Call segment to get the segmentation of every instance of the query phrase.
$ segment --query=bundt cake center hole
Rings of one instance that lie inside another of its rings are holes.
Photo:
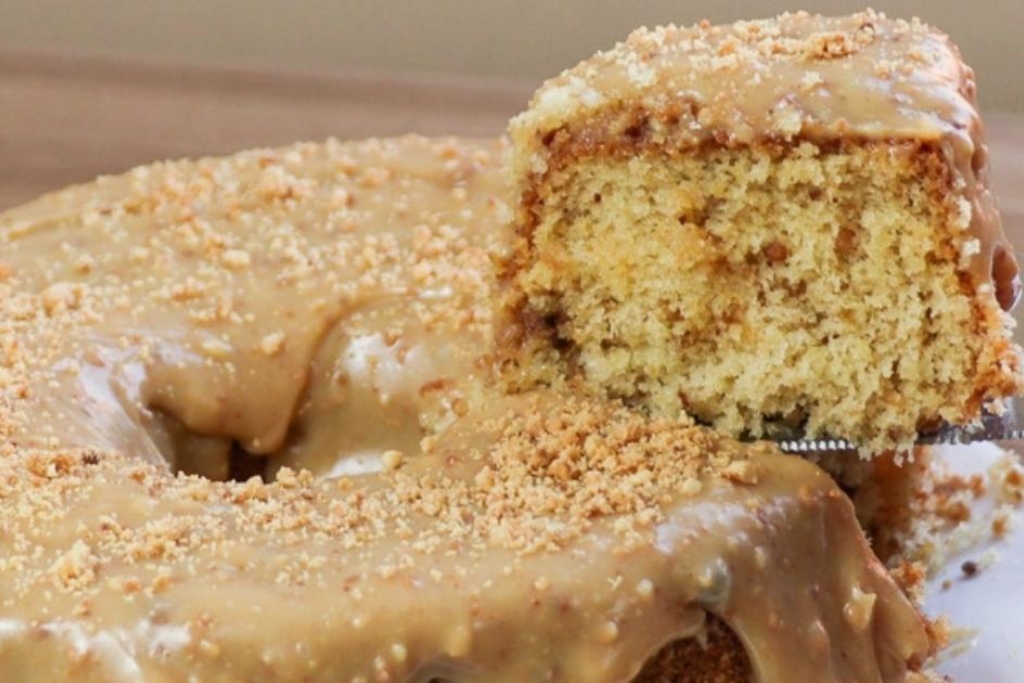
[[[222,451],[210,454],[177,452],[166,458],[175,473],[199,476],[212,481],[222,481],[245,482],[255,477],[261,481],[267,482],[273,480],[272,467],[273,457],[250,453],[236,440],[225,440],[225,445]]]
[[[649,658],[635,679],[633,683],[659,683],[663,681],[677,681],[681,683],[696,683],[700,681],[735,681],[750,680],[753,673],[752,665],[742,642],[733,630],[717,617],[708,615],[703,638],[688,637],[669,642]]]
[[[236,442],[233,442],[228,458],[227,471],[227,481],[245,482],[255,477],[262,481],[266,481],[271,478],[268,472],[270,458],[249,453]]]
[[[147,430],[154,445],[175,474],[195,475],[213,481],[228,481],[245,482],[255,477],[264,481],[272,479],[271,466],[275,458],[273,455],[252,453],[239,440],[223,435],[206,433],[189,427],[174,414],[154,409]]]

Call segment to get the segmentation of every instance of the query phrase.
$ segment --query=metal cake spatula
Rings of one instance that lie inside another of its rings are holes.
[[[1005,409],[1001,415],[986,412],[978,423],[961,427],[944,425],[935,431],[919,435],[915,442],[918,445],[951,444],[963,444],[982,441],[1000,441],[1024,439],[1024,396],[1020,398],[1002,401]],[[815,439],[805,439],[796,434],[790,435],[782,433],[772,437],[783,452],[798,454],[817,453],[831,451],[856,450],[856,445],[844,439],[823,438]]]

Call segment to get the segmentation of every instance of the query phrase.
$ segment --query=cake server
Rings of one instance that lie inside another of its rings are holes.
[[[944,425],[935,431],[919,434],[914,445],[961,444],[985,441],[1003,441],[1024,439],[1024,397],[1002,401],[1005,409],[1001,414],[986,411],[978,422],[963,426]],[[816,453],[832,451],[857,450],[857,446],[846,439],[830,438],[806,439],[796,434],[779,433],[772,437],[783,452],[798,454]]]

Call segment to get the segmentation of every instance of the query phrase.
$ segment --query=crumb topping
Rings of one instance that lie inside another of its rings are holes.
[[[964,101],[951,110],[938,108],[951,89],[945,75],[950,67],[959,67],[959,56],[944,35],[916,19],[904,22],[870,10],[850,16],[831,18],[799,12],[770,19],[715,26],[705,21],[689,28],[672,25],[638,29],[611,50],[601,52],[543,85],[528,110],[513,121],[511,129],[515,140],[521,131],[537,130],[541,136],[571,122],[583,112],[600,119],[602,111],[622,110],[624,104],[641,106],[654,121],[679,120],[679,103],[695,109],[687,127],[746,143],[758,135],[790,139],[805,130],[836,131],[854,129],[870,137],[888,137],[892,130],[919,130],[924,134],[943,120],[951,128],[960,121],[956,115],[974,110],[971,102]],[[772,121],[771,112],[789,102],[794,118],[784,126]],[[920,102],[920,108],[895,105],[909,98]],[[824,103],[838,99],[845,101],[841,112]],[[912,70],[918,74],[913,84],[900,84]],[[860,96],[855,100],[844,97],[854,89]]]
[[[751,485],[759,465],[748,457],[772,451],[766,445],[746,448],[712,432],[674,420],[649,421],[624,408],[571,399],[545,410],[516,408],[461,437],[450,438],[432,460],[413,460],[402,465],[403,454],[390,450],[384,460],[393,464],[378,486],[350,477],[322,481],[308,471],[280,470],[275,481],[216,482],[183,474],[171,478],[158,467],[137,462],[120,453],[40,451],[0,459],[0,507],[9,528],[20,528],[12,543],[20,551],[0,568],[16,570],[22,596],[39,584],[25,563],[46,553],[47,529],[73,523],[69,515],[82,500],[99,499],[126,485],[151,502],[152,511],[139,524],[127,524],[116,514],[102,515],[76,532],[80,538],[39,571],[61,589],[88,595],[102,579],[104,569],[116,564],[179,563],[198,575],[209,569],[193,564],[196,551],[211,544],[243,542],[284,549],[315,538],[353,552],[398,537],[406,549],[380,564],[385,575],[408,560],[406,553],[426,553],[440,547],[471,547],[467,561],[488,547],[526,554],[564,549],[607,520],[621,552],[647,540],[674,500],[694,495],[692,483],[716,479]],[[302,585],[330,561],[330,550],[323,556],[304,554],[300,570],[282,569],[275,580],[281,585]],[[424,527],[422,518],[436,520]]]
[[[407,308],[389,315],[414,322],[392,335],[390,346],[413,349],[421,337],[462,335],[479,340],[489,336],[490,308],[486,303],[488,254],[502,238],[497,226],[504,216],[499,145],[468,146],[458,141],[412,139],[297,146],[280,150],[258,150],[223,159],[165,163],[137,169],[123,177],[103,179],[94,187],[73,188],[0,217],[0,242],[11,265],[0,287],[0,430],[31,435],[30,442],[57,439],[66,444],[82,443],[87,426],[73,423],[61,429],[63,409],[50,400],[101,367],[137,363],[168,387],[160,396],[140,396],[144,404],[180,416],[189,410],[175,379],[221,373],[227,382],[239,383],[263,355],[280,363],[280,387],[266,386],[268,396],[232,396],[207,422],[226,420],[227,412],[244,415],[238,424],[218,428],[240,441],[272,449],[283,437],[281,424],[261,429],[264,417],[247,406],[265,398],[288,421],[317,342],[326,329],[341,324],[353,329],[389,326],[378,303],[407,298]],[[52,252],[65,254],[68,258],[46,261]]]

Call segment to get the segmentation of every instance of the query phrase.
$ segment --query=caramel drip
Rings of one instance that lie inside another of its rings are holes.
[[[721,618],[743,641],[758,681],[898,681],[931,650],[923,621],[870,552],[846,498],[819,468],[764,446],[745,447],[684,422],[647,420],[615,406],[556,396],[501,397],[485,380],[492,291],[488,255],[508,240],[500,144],[410,138],[353,144],[329,143],[149,167],[51,196],[0,217],[0,434],[0,669],[13,680],[178,680],[531,680],[628,681],[668,641],[701,635],[708,612]],[[172,474],[173,467],[215,478],[227,475],[232,450],[268,458],[277,480],[235,482]]]

